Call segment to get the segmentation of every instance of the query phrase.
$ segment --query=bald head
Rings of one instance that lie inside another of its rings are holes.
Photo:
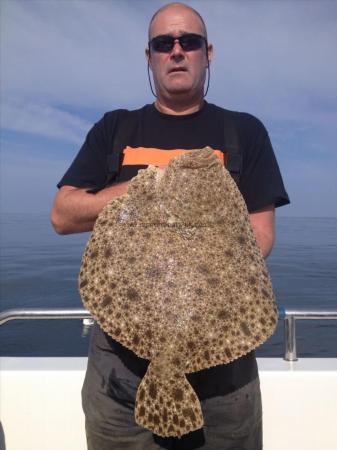
[[[152,72],[157,97],[156,104],[169,109],[170,113],[174,111],[189,111],[195,108],[199,108],[203,101],[206,73],[212,58],[213,50],[212,45],[208,43],[207,38],[205,24],[199,13],[189,6],[181,3],[170,3],[159,9],[151,19],[149,27],[149,46],[145,51],[148,63],[148,67]],[[152,45],[155,37],[169,42],[168,49],[161,50]],[[197,34],[197,45],[190,47],[186,46],[186,36],[192,37]],[[199,40],[198,35],[206,38]]]
[[[205,22],[201,16],[196,10],[189,6],[178,2],[173,2],[175,3],[170,3],[158,9],[152,17],[149,24],[148,34],[149,40],[154,37],[153,33],[153,29],[157,20],[162,16],[168,13],[173,14],[175,13],[180,14],[186,12],[187,14],[191,14],[195,16],[197,21],[200,23],[200,27],[203,35],[207,40],[207,34]]]

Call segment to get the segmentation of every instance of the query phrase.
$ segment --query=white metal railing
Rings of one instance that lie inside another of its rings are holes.
[[[309,310],[285,309],[282,305],[279,309],[279,319],[284,320],[284,359],[287,361],[298,361],[296,347],[296,320],[337,320],[337,310]],[[89,327],[93,325],[94,321],[91,315],[86,309],[17,309],[7,310],[0,312],[0,325],[12,320],[51,319],[83,319],[83,335],[87,334]]]
[[[76,309],[15,309],[7,310],[0,312],[0,326],[9,321],[14,320],[30,320],[35,319],[39,320],[44,319],[82,319],[83,321],[82,337],[84,337],[88,334],[90,326],[94,325],[94,320],[91,315],[88,311],[82,308]]]
[[[9,321],[18,319],[22,320],[31,319],[86,319],[91,318],[91,314],[85,309],[77,308],[79,309],[15,309],[7,310],[0,312],[0,325],[1,325]]]
[[[296,320],[337,320],[337,310],[332,310],[328,309],[324,310],[310,310],[286,309],[282,307],[279,307],[279,318],[284,320],[284,359],[287,361],[297,361],[296,338]]]

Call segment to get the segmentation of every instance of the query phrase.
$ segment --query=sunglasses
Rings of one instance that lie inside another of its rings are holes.
[[[163,53],[167,53],[171,52],[174,46],[176,40],[178,40],[179,44],[185,52],[194,51],[201,48],[205,42],[207,49],[207,42],[206,38],[200,35],[192,33],[187,33],[177,37],[169,35],[160,35],[155,37],[150,40],[148,44],[150,49],[156,52]]]

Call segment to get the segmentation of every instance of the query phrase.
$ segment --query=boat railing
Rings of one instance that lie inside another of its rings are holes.
[[[287,309],[283,307],[279,307],[279,319],[284,319],[284,360],[289,361],[297,361],[296,336],[296,320],[337,320],[337,310],[335,309],[314,310],[300,309]]]
[[[326,309],[322,310],[290,309],[280,306],[279,309],[279,319],[284,321],[284,360],[289,361],[297,361],[296,336],[296,320],[337,320],[337,310]],[[82,335],[86,335],[91,325],[95,322],[91,315],[86,309],[13,309],[0,312],[0,326],[11,320],[54,319],[83,319],[83,331]]]

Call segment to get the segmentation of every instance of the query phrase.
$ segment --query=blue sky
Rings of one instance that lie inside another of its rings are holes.
[[[166,2],[162,1],[74,0],[1,0],[1,166],[1,212],[49,212],[58,182],[77,152],[88,130],[106,111],[121,107],[136,108],[154,101],[148,86],[144,50],[147,39],[147,24],[154,11]],[[320,0],[220,1],[186,1],[201,13],[207,24],[209,39],[214,45],[215,55],[211,70],[211,83],[207,100],[229,109],[249,112],[260,118],[268,129],[292,204],[277,210],[280,216],[337,216],[337,59],[335,54],[337,38],[337,2]]]

